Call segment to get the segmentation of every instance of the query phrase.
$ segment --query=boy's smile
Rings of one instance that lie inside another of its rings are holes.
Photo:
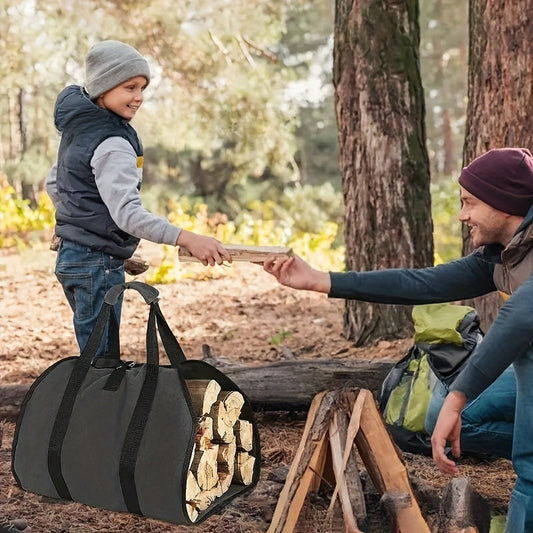
[[[144,101],[143,92],[147,85],[147,80],[142,76],[137,76],[126,81],[99,96],[96,101],[97,105],[102,108],[107,109],[113,112],[128,121],[132,119]]]

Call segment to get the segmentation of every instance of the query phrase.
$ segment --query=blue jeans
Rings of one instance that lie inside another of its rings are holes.
[[[467,403],[462,413],[461,442],[461,450],[468,453],[482,453],[511,459],[517,391],[516,381],[514,369],[510,366],[484,391],[475,399]],[[428,434],[432,433],[437,420],[440,409],[448,392],[447,388],[442,382],[438,382],[435,386],[425,419],[425,428]]]
[[[59,249],[54,273],[61,284],[69,304],[74,313],[73,321],[76,338],[81,352],[84,348],[93,329],[99,312],[104,302],[104,296],[108,289],[125,281],[124,268],[124,260],[70,241],[63,239]],[[108,338],[107,329],[96,353],[96,357],[105,356],[107,350]],[[114,307],[118,322],[120,320],[122,296]]]
[[[516,421],[514,435],[512,460],[517,479],[512,495],[507,518],[506,533],[533,533],[533,402],[533,348],[513,362],[516,373],[517,390]]]

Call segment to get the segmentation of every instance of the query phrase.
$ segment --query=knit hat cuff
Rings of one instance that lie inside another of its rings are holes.
[[[511,215],[525,216],[533,204],[533,158],[529,150],[522,148],[504,148],[500,149],[493,149],[478,157],[462,170],[458,181],[463,188],[482,201],[494,208]]]
[[[115,66],[104,72],[99,76],[87,83],[86,89],[91,99],[94,99],[124,82],[132,78],[139,76],[145,77],[148,84],[150,79],[150,73],[148,65],[145,59],[141,58],[133,58]]]
[[[526,214],[531,206],[531,197],[526,197],[506,191],[503,194],[500,187],[489,182],[472,173],[466,168],[464,168],[458,180],[460,185],[470,193],[492,207],[506,213],[514,215],[523,216]]]

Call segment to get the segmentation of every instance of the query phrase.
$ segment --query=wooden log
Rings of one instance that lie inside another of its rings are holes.
[[[372,361],[347,359],[300,359],[259,365],[216,364],[217,368],[224,373],[233,381],[237,383],[255,410],[271,411],[276,410],[307,410],[315,396],[321,391],[339,389],[345,387],[360,387],[368,389],[377,396],[380,391],[383,380],[396,362],[391,360]],[[20,406],[32,383],[4,385],[0,386],[0,419],[16,419],[20,410]],[[295,380],[294,375],[298,375],[299,379]]]
[[[253,427],[252,423],[248,421],[243,419],[238,419],[234,427],[234,431],[236,442],[237,447],[241,450],[246,451],[251,451],[253,447]]]
[[[352,406],[347,428],[345,429],[343,423],[340,427],[341,431],[341,442],[344,442],[344,452],[341,465],[343,473],[346,468],[354,455],[354,448],[355,438],[360,428],[361,413],[365,402],[365,394],[357,394]],[[358,517],[363,521],[366,516],[366,507],[362,490],[358,489],[359,494],[353,504]],[[333,493],[328,511],[328,516],[332,513],[335,505],[336,499],[339,490],[339,486],[337,483]],[[357,469],[356,483],[361,483]]]
[[[327,431],[329,424],[331,410],[334,402],[334,397],[324,391],[315,396],[311,404],[301,440],[276,506],[271,524],[266,533],[279,533],[292,532],[296,525],[303,505],[312,485],[316,485],[315,477],[320,475],[320,466],[323,467],[325,454],[324,447],[328,447]]]
[[[359,533],[358,524],[366,521],[366,508],[363,490],[358,470],[353,441],[347,444],[348,416],[344,411],[338,410],[333,413],[329,431],[330,445],[336,483],[347,532]],[[348,460],[344,464],[345,446],[349,445]]]
[[[188,515],[191,521],[194,522],[197,520],[199,513],[198,509],[194,503],[186,502],[186,507]]]
[[[237,451],[236,440],[234,439],[231,443],[219,445],[219,450],[217,459],[218,465],[218,482],[223,492],[226,492],[229,488],[233,480],[234,475],[236,455]]]
[[[245,401],[243,396],[240,392],[236,391],[221,391],[218,396],[218,401],[221,401],[223,404],[227,414],[227,421],[232,427],[236,423],[239,418],[243,406]]]
[[[187,474],[186,488],[185,495],[185,499],[189,502],[194,500],[198,495],[201,491],[201,489],[194,474],[190,470]]]
[[[410,499],[410,505],[397,509],[395,519],[399,533],[430,533],[430,529],[423,517],[411,487],[406,467],[386,428],[383,420],[376,406],[375,401],[370,391],[361,389],[360,393],[366,396],[361,414],[360,429],[356,437],[356,443],[359,453],[376,488],[382,495],[389,491],[396,491],[406,494]]]
[[[444,533],[461,533],[469,528],[474,528],[481,533],[489,533],[491,518],[489,505],[475,490],[466,478],[453,478],[444,488],[439,511],[439,532]]]
[[[235,483],[243,485],[250,485],[253,480],[253,475],[255,462],[255,458],[247,452],[242,452],[238,451],[235,458],[235,463],[234,474],[233,479]]]
[[[389,360],[369,361],[349,359],[297,359],[261,365],[242,366],[236,365],[217,365],[217,367],[236,383],[256,410],[307,410],[315,396],[322,391],[340,389],[344,387],[366,388],[378,396],[384,379],[396,362]]]
[[[186,382],[189,392],[193,409],[196,415],[199,417],[210,413],[211,408],[216,401],[221,390],[221,386],[214,380],[187,380]]]
[[[229,253],[233,261],[246,261],[256,263],[263,263],[267,256],[272,255],[276,255],[285,257],[294,255],[291,248],[276,246],[249,246],[229,244],[223,244],[223,245]],[[179,248],[178,257],[180,262],[201,262],[187,250],[181,247]]]
[[[196,450],[191,464],[190,469],[197,481],[200,488],[204,491],[209,490],[216,486],[218,479],[218,465],[217,461],[218,453],[218,445],[215,445],[206,450]]]
[[[210,416],[204,415],[198,419],[198,422],[196,434],[196,447],[200,450],[206,450],[212,446],[212,441],[214,437],[213,428],[213,420]]]
[[[219,443],[228,443],[234,440],[233,426],[230,423],[229,418],[223,403],[217,400],[212,406],[210,412],[210,416],[213,421],[213,441]]]
[[[196,506],[199,511],[203,511],[207,509],[214,501],[217,496],[217,490],[209,490],[201,491],[192,503]]]

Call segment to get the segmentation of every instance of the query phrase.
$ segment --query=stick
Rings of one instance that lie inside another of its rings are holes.
[[[233,261],[247,261],[255,263],[263,263],[266,257],[273,254],[282,257],[290,257],[294,255],[292,249],[290,248],[278,246],[249,246],[239,245],[223,244],[224,248],[228,251]],[[178,257],[180,262],[202,262],[195,257],[187,250],[181,247],[179,248]]]

